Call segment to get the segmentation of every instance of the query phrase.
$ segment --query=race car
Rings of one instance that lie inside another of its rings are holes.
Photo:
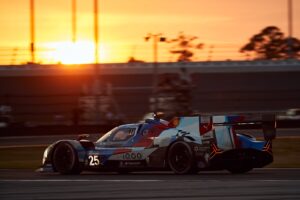
[[[227,170],[232,173],[244,173],[249,171],[254,168],[264,167],[273,161],[272,148],[272,140],[274,137],[273,128],[269,128],[266,132],[264,141],[259,141],[249,135],[235,132],[234,126],[242,124],[236,117],[228,116],[203,116],[197,115],[193,116],[177,117],[169,121],[164,120],[159,117],[150,118],[140,123],[121,125],[112,129],[101,137],[95,142],[90,141],[84,135],[75,140],[60,140],[48,146],[44,152],[42,166],[39,171],[42,172],[58,172],[61,174],[80,174],[83,170],[110,171],[115,171],[121,173],[127,173],[135,171],[154,170],[171,170],[176,174],[185,174],[196,173],[202,170]]]

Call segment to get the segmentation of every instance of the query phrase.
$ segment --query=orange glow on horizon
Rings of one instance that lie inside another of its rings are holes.
[[[147,33],[162,33],[167,39],[174,39],[180,32],[199,37],[199,42],[204,43],[204,48],[196,52],[194,61],[220,60],[239,60],[252,59],[243,54],[239,53],[240,48],[249,41],[250,37],[258,33],[267,26],[278,26],[283,33],[287,34],[287,0],[254,0],[250,1],[238,0],[229,0],[225,1],[215,0],[188,0],[184,1],[180,0],[167,1],[155,0],[132,0],[128,1],[122,0],[115,0],[103,1],[99,0],[99,63],[116,63],[127,62],[130,57],[147,62],[153,62],[153,48],[152,41],[145,42],[144,38]],[[94,63],[94,31],[93,0],[77,0],[76,13],[76,44],[72,44],[72,0],[35,0],[35,32],[36,62],[43,64],[53,64],[58,63],[71,64]],[[0,0],[0,25],[1,29],[0,36],[0,65],[23,64],[30,61],[30,20],[29,0]],[[176,55],[170,53],[170,46],[166,43],[158,43],[158,62],[171,62],[176,61]],[[300,1],[293,0],[293,28],[293,36],[300,39],[300,7]]]
[[[68,64],[66,65],[73,64],[82,64],[93,63],[95,60],[95,49],[94,45],[92,41],[79,41],[75,43],[71,42],[57,42],[46,44],[45,46],[49,47],[54,50],[49,52],[45,54],[45,57],[55,63]],[[108,60],[109,56],[107,52],[107,46],[104,44],[100,44],[99,56],[100,62],[104,62]]]

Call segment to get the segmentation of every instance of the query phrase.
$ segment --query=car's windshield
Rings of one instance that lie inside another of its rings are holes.
[[[96,141],[98,142],[102,142],[106,140],[118,127],[116,127],[114,128],[108,132],[106,133]]]

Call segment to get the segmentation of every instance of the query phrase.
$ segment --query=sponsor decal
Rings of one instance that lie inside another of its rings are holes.
[[[143,154],[139,153],[131,152],[132,153],[127,153],[123,154],[123,159],[126,160],[141,160],[143,156],[141,155]]]
[[[143,165],[142,162],[138,161],[124,161],[126,162],[122,162],[121,166],[128,166],[126,167],[133,166],[139,166]]]

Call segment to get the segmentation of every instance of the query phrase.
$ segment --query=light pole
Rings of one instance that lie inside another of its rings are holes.
[[[94,0],[94,36],[95,54],[94,73],[94,87],[95,103],[96,119],[97,123],[98,123],[100,116],[100,109],[99,107],[100,105],[99,101],[100,89],[99,71],[100,71],[98,64],[99,62],[99,49],[98,47],[99,43],[98,20],[98,0]]]
[[[99,60],[99,50],[98,46],[99,42],[98,25],[98,0],[94,0],[94,34],[95,50],[95,64],[98,64]]]
[[[76,16],[76,0],[72,0],[72,42],[75,43],[76,41],[76,19],[77,21]]]
[[[292,40],[293,34],[293,4],[292,0],[287,0],[288,6],[288,50],[289,48],[288,54],[290,59],[293,58]]]
[[[158,42],[165,42],[166,40],[166,38],[161,35],[163,34],[160,33],[156,34],[148,33],[148,34],[145,38],[146,41],[150,40],[152,37],[153,43],[153,84],[152,82],[153,86],[154,104],[154,112],[157,112],[157,94],[158,76],[158,65],[157,60],[158,62]]]
[[[30,45],[31,59],[31,63],[35,63],[35,17],[34,13],[35,15],[34,4],[34,0],[30,0]]]

